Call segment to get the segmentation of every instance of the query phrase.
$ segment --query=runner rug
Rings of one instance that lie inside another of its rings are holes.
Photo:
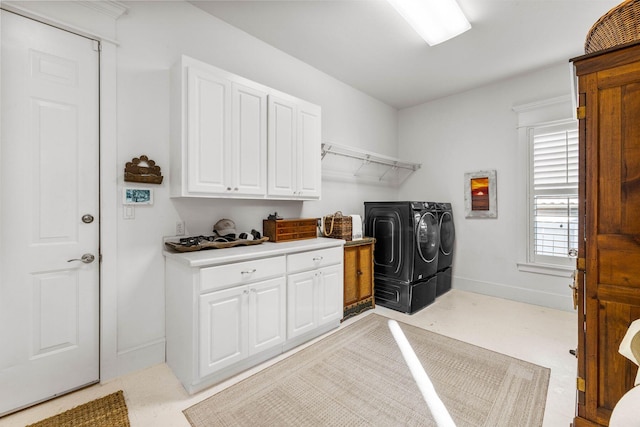
[[[184,414],[193,427],[218,426],[432,426],[436,425],[388,327],[388,318],[375,314],[370,314],[314,344],[185,410]],[[546,368],[399,322],[402,329],[431,380],[438,394],[457,426],[499,426],[538,427],[542,425],[550,371]]]

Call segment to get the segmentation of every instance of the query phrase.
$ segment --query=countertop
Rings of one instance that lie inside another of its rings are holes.
[[[165,249],[163,253],[166,258],[175,260],[191,267],[198,267],[211,266],[254,259],[269,257],[279,255],[336,247],[343,247],[346,240],[319,237],[319,238],[276,243],[268,241],[258,245],[246,246],[239,246],[230,248],[218,249],[211,249],[192,252],[175,252]]]

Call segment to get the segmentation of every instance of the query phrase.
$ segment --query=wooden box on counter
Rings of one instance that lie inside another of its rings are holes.
[[[263,220],[263,235],[270,238],[268,239],[272,242],[280,242],[296,240],[316,238],[317,236],[317,218],[303,218],[301,219],[291,219]]]

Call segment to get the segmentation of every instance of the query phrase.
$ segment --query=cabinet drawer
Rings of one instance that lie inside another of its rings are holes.
[[[335,248],[322,249],[289,255],[287,258],[287,271],[292,272],[313,269],[342,262],[343,258],[343,247],[337,247]]]
[[[252,282],[278,276],[283,276],[286,271],[286,267],[285,256],[275,257],[229,264],[200,269],[200,291],[204,292]]]

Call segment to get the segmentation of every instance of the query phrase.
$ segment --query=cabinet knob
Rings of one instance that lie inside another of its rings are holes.
[[[357,275],[359,275],[359,276],[363,274],[363,272],[359,270],[357,271]]]
[[[226,189],[227,191],[231,191],[231,187],[227,187]]]
[[[243,294],[248,295],[249,294],[249,290],[245,290],[244,289]]]
[[[236,188],[235,186],[234,191],[238,191],[239,190],[237,186]]]

